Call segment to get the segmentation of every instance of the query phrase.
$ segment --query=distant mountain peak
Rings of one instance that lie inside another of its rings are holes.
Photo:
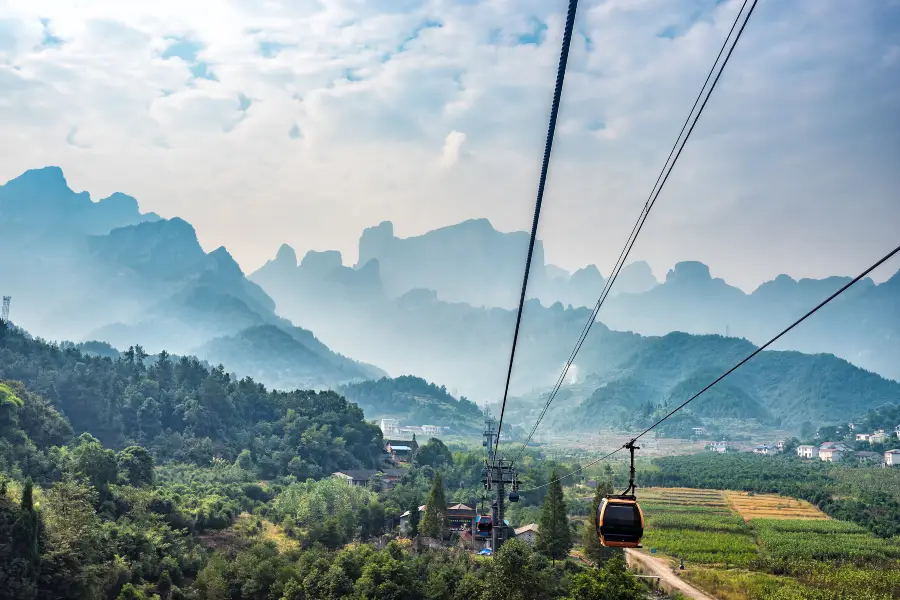
[[[469,229],[492,232],[496,231],[489,219],[485,218],[475,218],[466,220],[454,226],[449,227],[457,227],[463,229]]]
[[[666,278],[666,283],[687,283],[712,280],[709,268],[706,264],[698,261],[683,261],[676,264],[673,269],[668,272]]]
[[[220,271],[227,272],[239,276],[243,276],[243,273],[239,265],[234,259],[224,246],[219,246],[215,251],[209,253],[210,258],[214,260],[217,267]]]
[[[306,253],[299,266],[304,269],[313,269],[319,271],[326,272],[343,266],[342,257],[341,252],[332,250],[320,251],[311,250]]]
[[[7,182],[6,185],[21,186],[30,186],[39,185],[45,188],[64,188],[69,190],[63,171],[59,166],[48,166],[41,168],[27,170],[21,175]]]
[[[15,203],[24,207],[29,206],[24,210],[43,210],[48,207],[55,212],[64,211],[68,213],[73,210],[80,210],[93,205],[87,192],[76,193],[69,187],[61,168],[56,165],[42,168],[30,170],[0,186],[0,199],[7,198],[14,199]]]
[[[129,195],[119,192],[115,192],[106,198],[100,200],[98,204],[109,204],[129,210],[138,211],[139,207],[137,199]]]
[[[291,266],[296,267],[298,263],[297,260],[297,256],[295,251],[289,244],[282,244],[279,249],[274,260],[274,262],[281,264],[288,264]]]

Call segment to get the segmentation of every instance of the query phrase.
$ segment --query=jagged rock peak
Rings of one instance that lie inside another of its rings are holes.
[[[138,213],[139,211],[139,207],[137,199],[129,195],[119,192],[115,192],[106,198],[100,200],[98,204],[109,205],[114,205],[117,209],[131,211]]]
[[[327,270],[339,268],[343,265],[341,252],[332,250],[320,251],[310,250],[305,255],[300,264],[302,268],[310,269],[308,268]]]
[[[703,263],[698,261],[684,261],[676,264],[673,269],[668,272],[666,278],[667,283],[678,281],[703,281],[711,279],[709,267]]]
[[[223,245],[208,254],[215,262],[220,271],[228,271],[242,275],[244,274],[239,265]]]
[[[21,175],[7,182],[7,185],[29,185],[27,186],[39,185],[47,187],[68,187],[63,171],[59,166],[49,166],[41,168],[27,170]]]
[[[279,249],[276,255],[275,262],[280,263],[289,264],[292,266],[296,267],[298,263],[297,260],[297,256],[295,251],[289,244],[282,244]]]

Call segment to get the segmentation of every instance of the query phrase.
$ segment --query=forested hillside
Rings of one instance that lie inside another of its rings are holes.
[[[449,394],[444,386],[439,387],[420,378],[412,376],[403,376],[396,378],[384,378],[342,386],[337,390],[350,401],[360,406],[369,418],[397,417],[410,424],[431,424],[451,427],[455,433],[464,432],[475,432],[483,425],[482,420],[483,414],[476,404],[463,396],[458,399]]]
[[[141,347],[131,348],[118,359],[87,355],[74,348],[62,348],[29,338],[25,333],[0,325],[0,379],[21,381],[27,390],[44,398],[70,421],[75,434],[90,432],[106,446],[118,449],[137,442],[161,458],[207,465],[215,457],[231,461],[244,449],[250,451],[260,466],[263,478],[291,472],[301,478],[329,473],[340,468],[374,467],[381,452],[381,431],[364,421],[362,411],[335,393],[303,391],[275,392],[248,378],[234,380],[221,368],[208,368],[195,359],[184,357],[174,361],[164,352],[151,364]]]
[[[895,402],[900,395],[900,384],[854,366],[843,360],[827,354],[811,355],[786,351],[764,351],[691,404],[662,430],[674,435],[689,438],[691,426],[702,425],[704,419],[728,418],[754,420],[762,425],[796,427],[805,421],[824,423],[843,419],[850,412],[857,414]],[[665,336],[642,338],[630,353],[624,353],[582,383],[571,387],[569,399],[550,418],[559,425],[576,422],[582,427],[645,427],[662,415],[667,406],[673,407],[687,400],[755,349],[748,341],[718,336],[697,336],[673,332]]]
[[[2,325],[0,337],[0,595],[21,600],[285,600],[399,598],[438,600],[503,600],[565,598],[580,589],[614,589],[618,600],[638,600],[644,590],[617,559],[592,569],[560,560],[571,546],[533,549],[512,539],[488,562],[460,552],[417,552],[408,538],[394,541],[381,550],[368,543],[395,526],[401,513],[422,503],[443,496],[442,479],[447,481],[446,500],[473,502],[481,489],[482,449],[452,453],[438,439],[422,444],[403,480],[391,489],[375,481],[368,487],[358,487],[328,476],[333,470],[374,466],[381,451],[381,432],[363,421],[360,409],[332,392],[271,392],[249,379],[237,381],[188,357],[174,360],[164,353],[152,360],[137,346],[114,358],[85,354],[72,346],[59,348]],[[478,411],[474,405],[413,377],[371,383],[375,397],[394,391],[457,404],[461,412]],[[528,453],[521,462],[521,484],[531,487],[579,467]],[[537,514],[545,489],[529,491],[508,515],[514,526]],[[574,504],[574,514],[584,514],[583,502]],[[499,591],[490,581],[508,581]],[[568,523],[564,505],[559,519]]]

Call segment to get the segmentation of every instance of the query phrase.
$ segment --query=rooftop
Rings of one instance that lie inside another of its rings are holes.
[[[534,523],[529,524],[516,529],[515,530],[516,535],[520,535],[527,532],[533,532],[537,533],[539,529],[539,525]]]
[[[332,475],[339,476],[346,476],[358,481],[363,481],[371,479],[378,471],[372,470],[345,470],[343,471],[336,472]]]

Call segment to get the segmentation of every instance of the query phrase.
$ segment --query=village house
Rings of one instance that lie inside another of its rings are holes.
[[[534,545],[537,533],[539,528],[538,524],[532,523],[519,528],[515,529],[515,537],[524,541],[528,544],[532,546]]]
[[[384,438],[387,439],[398,436],[399,434],[399,421],[396,419],[382,419],[380,427]]]
[[[856,441],[869,441],[871,436],[871,434],[867,433],[857,433],[855,436]]]
[[[447,506],[445,514],[446,518],[446,524],[449,531],[464,532],[472,533],[475,523],[476,512],[474,508],[461,503]],[[400,525],[401,531],[405,531],[409,526],[409,518],[412,513],[408,510],[400,516]],[[420,522],[425,513],[426,505],[422,505],[417,508],[420,515]]]
[[[402,468],[386,468],[388,469],[383,469],[382,473],[384,474],[384,481],[391,487],[395,486],[406,475],[408,471]]]
[[[883,429],[878,431],[874,432],[870,435],[868,442],[872,444],[880,443],[884,443],[887,441],[888,437],[887,433]]]
[[[766,445],[757,445],[751,450],[755,454],[768,455],[772,455],[776,453],[776,451],[774,447]]]
[[[840,442],[825,442],[820,445],[818,452],[819,459],[825,462],[838,462],[848,453],[852,450]]]
[[[718,442],[712,442],[707,445],[707,448],[711,451],[721,453],[727,453],[727,442],[723,441]]]
[[[385,449],[394,463],[405,463],[410,461],[413,453],[417,448],[417,442],[414,440],[386,440]]]
[[[819,452],[817,447],[812,445],[801,445],[797,447],[796,453],[799,457],[808,459],[817,458]]]
[[[377,471],[373,470],[348,470],[334,473],[332,475],[346,481],[351,485],[356,486],[367,486],[374,476],[376,475]]]
[[[780,452],[784,451],[785,440],[778,440],[776,446],[778,452]]]
[[[842,458],[843,454],[840,450],[833,448],[820,448],[819,451],[818,456],[821,461],[828,462],[839,462]]]
[[[893,449],[885,452],[884,459],[885,465],[890,466],[900,466],[900,449]]]
[[[693,430],[693,435],[697,437],[698,437],[702,436],[706,434],[706,429],[703,427],[695,427],[691,430]]]
[[[467,531],[471,532],[475,522],[476,512],[474,508],[461,503],[452,505],[447,507],[446,512],[447,523],[450,530],[461,532]]]
[[[431,425],[422,425],[421,428],[424,435],[432,436],[436,436],[441,434],[443,428],[439,426]]]
[[[400,517],[400,531],[405,533],[409,527],[409,518],[411,514],[411,511],[407,510]],[[420,514],[420,523],[421,521],[421,516],[425,509],[425,505],[418,506],[418,511]]]
[[[875,452],[863,451],[859,451],[852,454],[858,460],[862,462],[871,463],[881,463],[883,459],[882,454]]]
[[[900,424],[898,424],[895,428],[895,435],[899,440],[900,438]]]

